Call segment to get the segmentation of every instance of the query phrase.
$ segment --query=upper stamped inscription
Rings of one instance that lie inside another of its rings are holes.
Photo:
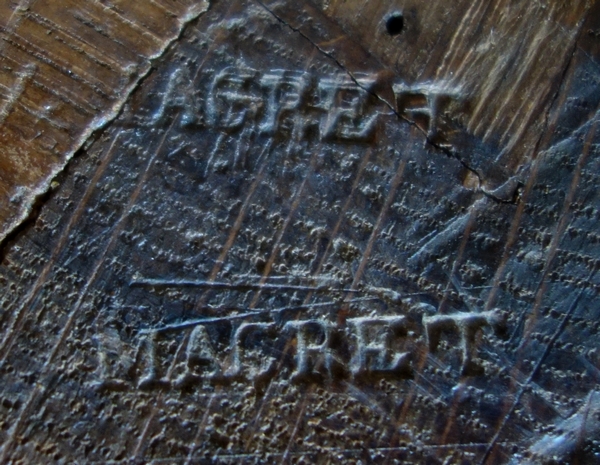
[[[379,116],[404,116],[419,120],[427,136],[433,139],[437,138],[441,116],[450,101],[459,99],[459,94],[444,87],[443,83],[411,86],[398,82],[391,84],[394,98],[390,103],[377,94],[383,87],[391,85],[378,73],[352,73],[339,70],[332,75],[320,76],[304,71],[278,69],[262,72],[248,68],[230,67],[220,71],[192,70],[184,65],[172,71],[162,94],[160,104],[153,114],[143,120],[137,119],[141,124],[158,125],[175,113],[180,119],[178,125],[190,128],[199,125],[234,133],[245,128],[254,133],[272,135],[281,131],[298,138],[310,137],[311,130],[323,141],[357,141],[370,142],[374,140]]]

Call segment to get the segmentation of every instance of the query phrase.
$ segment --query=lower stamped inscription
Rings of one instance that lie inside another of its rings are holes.
[[[131,364],[122,368],[127,378],[115,378],[107,362],[111,356],[98,336],[101,367],[97,388],[119,390],[136,387],[143,390],[158,388],[189,388],[236,382],[248,382],[260,387],[276,376],[283,376],[294,382],[307,383],[330,383],[348,379],[358,382],[367,382],[383,378],[411,378],[413,358],[443,350],[457,353],[458,370],[462,376],[483,375],[485,371],[477,359],[478,334],[488,329],[501,337],[506,333],[506,315],[500,310],[438,314],[432,305],[414,301],[413,297],[403,298],[392,290],[376,288],[358,290],[292,285],[248,284],[198,281],[170,281],[135,279],[130,286],[147,288],[182,287],[210,288],[219,290],[240,289],[256,289],[265,292],[287,290],[311,292],[325,291],[329,293],[366,294],[367,298],[340,299],[318,305],[334,317],[354,302],[370,301],[384,295],[394,297],[397,311],[405,310],[406,314],[384,315],[373,312],[369,316],[348,317],[349,310],[334,320],[321,317],[306,318],[304,313],[314,309],[314,305],[292,305],[275,309],[238,309],[227,316],[184,321],[156,328],[141,330],[129,347]],[[173,335],[185,338],[185,351],[173,354],[163,348],[178,338]],[[219,336],[211,327],[224,327],[229,339],[217,350]],[[166,365],[179,366],[167,373],[159,368]],[[120,343],[121,353],[112,353],[113,357],[124,357],[124,346]]]

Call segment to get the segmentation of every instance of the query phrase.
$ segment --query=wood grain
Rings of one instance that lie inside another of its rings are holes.
[[[583,0],[571,2],[537,1],[533,2],[495,1],[461,1],[450,4],[431,2],[424,6],[418,1],[377,2],[325,0],[318,2],[325,13],[343,26],[346,31],[384,64],[408,81],[440,81],[461,90],[471,109],[462,122],[467,131],[493,146],[497,155],[492,162],[508,166],[513,172],[533,158],[540,138],[546,129],[548,114],[581,40],[588,40],[589,25],[583,23],[596,20],[591,10],[593,2]],[[406,26],[403,35],[391,37],[381,24],[393,12],[403,12]]]
[[[152,60],[162,55],[171,42],[178,37],[185,24],[207,9],[206,2],[150,0],[141,2],[113,1],[46,1],[24,0],[19,3],[3,0],[0,9],[0,139],[3,145],[0,160],[0,240],[26,218],[37,198],[49,189],[51,181],[92,133],[115,117],[139,81],[151,68]]]
[[[0,113],[5,141],[6,217],[0,276],[0,457],[2,463],[452,463],[598,463],[599,310],[599,220],[600,2],[477,1],[473,2],[220,0],[207,3],[160,1],[37,2],[6,4],[3,50],[4,108]],[[391,17],[402,17],[402,27],[391,31],[387,24]],[[44,193],[33,209],[31,195]]]

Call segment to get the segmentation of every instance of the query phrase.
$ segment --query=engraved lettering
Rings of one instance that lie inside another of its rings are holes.
[[[376,315],[348,318],[344,324],[316,318],[283,322],[276,321],[246,321],[260,315],[263,319],[266,311],[183,322],[143,331],[135,352],[135,360],[126,371],[129,378],[138,379],[137,388],[142,389],[201,386],[208,383],[227,384],[237,381],[253,383],[258,389],[276,375],[282,346],[295,347],[295,365],[290,373],[291,381],[325,383],[349,377],[359,382],[380,378],[406,378],[412,376],[411,358],[414,351],[428,348],[432,353],[438,350],[444,334],[460,353],[460,371],[463,376],[481,375],[485,372],[477,358],[477,335],[485,327],[492,327],[499,337],[505,329],[504,313],[496,309],[492,311],[433,315],[428,311],[434,307],[424,303],[416,305],[390,288],[368,287],[360,291],[394,304],[411,303],[412,310],[425,308],[429,313],[421,318],[423,339],[414,333],[414,323],[408,315]],[[122,343],[117,332],[109,329],[105,335],[99,337],[100,359],[99,372],[104,388],[123,389],[125,381],[113,382],[108,374],[116,371],[114,361],[109,363],[108,350],[123,352]],[[174,341],[166,335],[190,330],[184,360],[176,366],[184,368],[172,383],[159,372],[166,371],[167,359]],[[215,351],[206,326],[240,319],[239,324],[231,334],[226,357],[222,357]],[[192,281],[170,281],[135,279],[135,286],[209,286],[218,289],[253,289],[257,284]],[[266,292],[287,289],[316,291],[322,289],[309,286],[269,284],[260,286]]]
[[[124,349],[124,345],[121,341],[117,332],[113,329],[107,329],[104,334],[97,338],[98,350],[98,369],[97,371],[100,382],[94,383],[94,387],[100,390],[122,391],[128,388],[128,383],[124,380],[118,377],[123,371],[127,371],[124,367],[133,365],[133,361],[127,357]]]
[[[155,388],[164,388],[170,385],[169,380],[160,376],[159,373],[157,355],[157,346],[159,333],[155,331],[150,331],[141,337],[136,356],[136,362],[145,367],[145,372],[139,380],[137,385],[140,390],[147,390]]]
[[[331,378],[334,361],[334,356],[330,346],[331,339],[332,325],[328,322],[316,320],[288,321],[283,329],[291,329],[295,330],[297,335],[296,356],[296,369],[292,374],[292,381],[298,381],[321,380],[324,378]]]
[[[221,364],[207,332],[206,325],[220,321],[216,319],[210,323],[190,322],[142,332],[135,354],[135,361],[129,364],[128,377],[138,378],[137,387],[143,390],[169,387],[184,388],[201,385],[204,380],[213,383],[229,383],[235,380],[252,382],[258,387],[276,375],[277,366],[274,348],[285,338],[293,338],[296,347],[295,366],[290,379],[295,382],[325,382],[349,375],[356,381],[364,381],[374,378],[406,378],[412,375],[411,350],[403,350],[408,331],[408,319],[404,315],[352,317],[346,321],[352,329],[355,343],[347,345],[339,338],[348,333],[332,322],[317,319],[289,321],[281,326],[274,322],[242,322],[233,333],[229,346],[230,365],[226,370]],[[504,327],[503,317],[498,310],[486,312],[423,316],[422,321],[428,347],[432,353],[438,350],[443,335],[455,333],[458,337],[461,360],[461,374],[465,376],[481,375],[485,372],[476,359],[476,336],[483,328],[490,326],[500,335]],[[160,335],[188,328],[193,325],[186,347],[184,370],[172,383],[161,375],[158,351]],[[110,342],[99,344],[99,376],[103,379],[97,386],[105,389],[124,390],[127,382],[109,375],[115,364],[109,361],[110,345],[114,346],[117,335],[100,338]],[[343,347],[350,347],[349,360],[343,358],[347,352]]]
[[[201,325],[196,325],[191,333],[186,348],[186,354],[185,371],[174,381],[174,385],[180,388],[184,388],[201,382],[203,378],[211,380],[215,380],[221,377],[221,368],[217,360],[216,355],[207,332],[205,326]]]
[[[409,352],[392,353],[391,346],[392,338],[396,337],[401,331],[405,331],[406,318],[402,316],[389,316],[387,317],[366,317],[349,319],[348,323],[354,326],[357,343],[357,349],[352,362],[351,372],[355,378],[374,376],[404,376],[409,375],[411,371]]]
[[[240,70],[232,68],[227,68],[215,75],[209,94],[207,105],[207,114],[209,121],[213,126],[231,131],[242,128],[249,121],[255,123],[258,116],[262,110],[263,98],[257,86],[256,71],[252,70]]]
[[[483,367],[474,360],[476,355],[475,340],[477,332],[486,326],[500,327],[501,323],[501,319],[496,311],[490,311],[479,313],[463,313],[447,315],[424,316],[423,320],[430,351],[435,352],[440,342],[442,333],[457,332],[460,338],[462,357],[461,373],[464,375],[476,375],[483,374]]]
[[[206,92],[205,108],[201,108],[190,70],[185,66],[173,72],[168,82],[159,108],[151,119],[149,124],[157,124],[176,110],[180,110],[180,126],[185,127],[197,124],[202,113],[206,116],[204,122],[210,127],[221,129],[227,134],[243,131],[241,138],[249,138],[247,133],[258,129],[258,133],[271,136],[281,131],[288,134],[296,132],[296,138],[309,133],[309,128],[316,126],[320,139],[326,141],[369,141],[374,135],[383,106],[376,94],[380,75],[361,73],[350,77],[344,74],[322,77],[315,77],[303,71],[276,69],[263,73],[250,68],[229,67],[216,72]],[[417,123],[427,134],[428,139],[441,143],[441,118],[449,103],[457,97],[457,93],[435,84],[418,84],[410,86],[400,82],[392,85],[397,111]],[[219,140],[217,147],[224,141]]]
[[[412,120],[422,124],[423,128],[426,132],[428,139],[434,141],[439,137],[440,133],[439,125],[442,113],[447,105],[455,95],[434,85],[418,85],[411,88],[403,83],[394,83],[393,88],[398,112],[405,115]]]
[[[260,125],[261,132],[271,135],[283,128],[289,131],[300,124],[302,107],[305,105],[306,96],[310,83],[306,73],[283,70],[274,70],[264,75],[261,80],[261,84],[267,91],[267,102],[265,115],[264,119]],[[292,128],[289,127],[289,120],[291,120]]]
[[[346,76],[340,76],[336,78],[324,78],[318,82],[318,107],[326,112],[322,119],[320,127],[321,137],[326,140],[331,139],[345,139],[366,140],[373,136],[378,114],[371,111],[370,98],[371,96],[367,90],[375,84],[375,79],[364,77],[360,79],[361,86]]]
[[[265,343],[265,339],[274,333],[275,323],[242,323],[238,328],[234,334],[232,343],[233,355],[233,362],[231,370],[225,374],[228,378],[243,379],[247,379],[253,381],[263,381],[274,374],[276,358],[264,354],[263,350]],[[253,341],[255,347],[250,348],[247,339],[260,337],[261,341]],[[249,364],[250,360],[259,361],[253,365]]]
[[[151,123],[156,124],[167,118],[172,110],[176,109],[181,111],[180,122],[180,127],[187,127],[197,123],[197,111],[199,107],[194,90],[191,76],[187,67],[183,67],[175,70],[170,78],[165,91],[159,108],[152,118]]]

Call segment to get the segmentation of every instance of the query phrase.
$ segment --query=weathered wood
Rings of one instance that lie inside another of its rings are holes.
[[[600,197],[597,193],[600,18],[597,2],[388,2],[247,0],[179,3],[155,0],[147,3],[101,2],[61,5],[40,1],[21,6],[6,23],[4,56],[24,64],[2,75],[9,83],[3,123],[7,129],[6,164],[15,164],[14,152],[45,142],[55,140],[53,164],[33,162],[5,172],[7,196],[27,198],[30,187],[54,184],[24,224],[14,219],[28,210],[17,202],[10,207],[0,269],[0,462],[299,463],[596,463],[598,459],[598,290]],[[45,110],[60,119],[39,118],[50,88],[62,106]],[[41,49],[35,67],[27,66],[20,43]],[[42,37],[49,20],[72,48]],[[13,135],[35,133],[33,122],[46,125],[37,138]],[[112,119],[94,133],[97,118]]]
[[[141,2],[105,1],[46,1],[24,0],[19,3],[3,0],[0,9],[0,23],[2,38],[0,45],[0,138],[2,145],[0,160],[0,240],[28,216],[37,197],[49,190],[51,181],[91,134],[115,117],[140,79],[150,71],[152,60],[162,55],[171,42],[177,38],[185,24],[199,15],[207,6],[206,2],[150,0]]]

